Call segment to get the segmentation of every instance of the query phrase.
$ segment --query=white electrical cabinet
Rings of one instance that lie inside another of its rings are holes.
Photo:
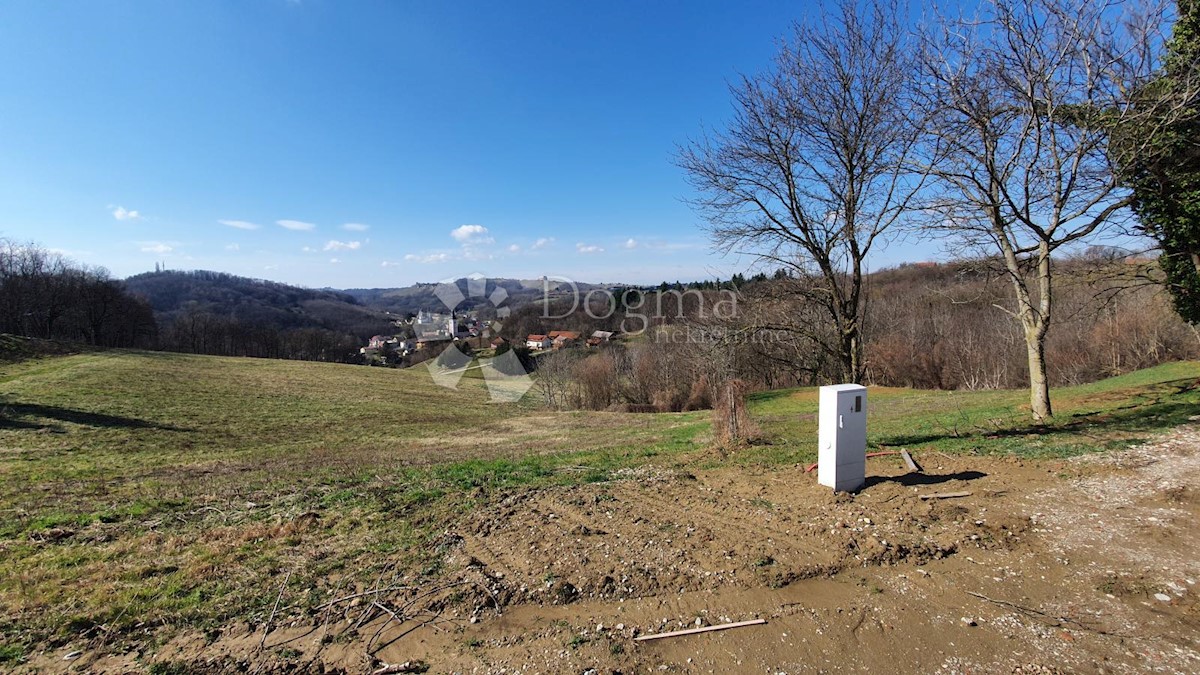
[[[856,491],[865,484],[866,445],[867,387],[855,384],[841,384],[821,387],[819,391],[818,482],[837,491]]]

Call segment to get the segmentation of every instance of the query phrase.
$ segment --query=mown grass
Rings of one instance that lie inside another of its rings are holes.
[[[929,448],[947,452],[965,452],[983,454],[1015,454],[1028,457],[1063,457],[1139,442],[1155,432],[1180,425],[1200,412],[1200,363],[1180,361],[1081,386],[1057,389],[1051,393],[1057,416],[1045,425],[1031,423],[1027,390],[973,391],[922,391],[876,387],[868,389],[868,443],[876,447]],[[740,454],[739,461],[770,464],[816,461],[817,390],[808,388],[764,392],[751,395],[749,405],[754,417],[766,430],[769,443]]]
[[[234,620],[263,624],[286,576],[287,607],[313,608],[346,588],[372,583],[383,568],[437,574],[439,537],[465,514],[509,489],[610,480],[624,470],[645,465],[681,469],[726,464],[782,465],[815,458],[815,389],[756,393],[750,403],[752,414],[765,430],[769,441],[723,456],[708,451],[711,435],[707,412],[654,415],[545,412],[532,394],[517,404],[490,404],[483,381],[464,377],[453,390],[436,386],[422,368],[405,371],[310,363],[131,352],[101,352],[0,364],[0,633],[0,664],[40,649],[62,646],[122,649],[137,641],[145,654],[176,628],[213,631]],[[1022,392],[921,392],[872,388],[869,408],[872,443],[898,447],[935,447],[944,451],[1062,455],[1128,442],[1178,423],[1197,411],[1199,364],[1174,364],[1054,394],[1060,417],[1044,428],[1027,424]]]

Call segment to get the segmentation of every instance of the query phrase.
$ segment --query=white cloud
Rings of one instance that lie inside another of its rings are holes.
[[[358,223],[346,223],[341,226],[343,230],[355,232],[361,232],[366,231],[371,228],[369,225]]]
[[[586,254],[599,253],[603,253],[605,249],[597,245],[591,245],[582,243],[578,243],[576,246],[577,252]]]
[[[169,253],[175,250],[173,246],[160,242],[144,242],[141,245],[140,251],[147,253],[153,253],[161,255]]]
[[[274,270],[278,269],[278,265],[267,265],[262,268],[266,271]]]
[[[340,259],[336,258],[331,258],[329,262],[332,264],[338,264],[342,262]]]
[[[238,243],[233,243],[225,246],[225,250],[230,251],[239,251],[240,247]]]
[[[224,219],[216,221],[220,224],[237,229],[248,230],[254,230],[259,229],[260,225],[252,222],[237,220],[229,220]]]
[[[387,268],[390,267],[397,267],[402,266],[402,263],[393,261],[386,261],[386,260],[381,263],[381,267]]]
[[[318,252],[317,249],[309,246],[304,246],[301,250],[306,253],[313,253]]]
[[[448,261],[452,259],[450,255],[445,253],[437,253],[433,254],[423,255],[408,254],[403,258],[407,261],[425,264],[440,263]]]
[[[136,210],[128,210],[121,206],[110,206],[113,217],[119,221],[124,221],[141,220],[141,214]]]
[[[325,251],[337,251],[358,250],[363,244],[359,241],[354,241],[344,242],[335,240],[331,240],[326,243],[323,249]]]
[[[457,241],[465,245],[480,245],[493,243],[494,239],[489,235],[489,231],[486,227],[475,224],[469,224],[460,226],[451,232],[451,236]]]
[[[506,249],[510,252],[515,253],[519,252],[522,248],[518,245],[516,244],[512,244]]]
[[[537,239],[531,248],[535,250],[543,249],[547,247],[555,242],[555,237],[549,237],[547,238],[541,238]]]
[[[638,242],[633,238],[629,238],[623,245],[624,248],[629,249],[633,249],[638,246]]]
[[[283,219],[285,220],[277,220],[276,224],[286,229],[296,231],[311,231],[317,228],[315,224],[302,221]]]

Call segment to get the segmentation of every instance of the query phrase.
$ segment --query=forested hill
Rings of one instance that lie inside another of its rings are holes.
[[[307,328],[320,328],[364,338],[388,330],[389,318],[382,312],[362,306],[353,296],[335,291],[306,289],[270,281],[241,277],[225,273],[206,271],[161,271],[141,274],[128,278],[125,283],[129,291],[147,299],[160,322],[170,324],[185,315],[201,313],[259,327],[280,330]]]
[[[573,283],[541,280],[489,279],[485,282],[483,295],[472,294],[466,278],[460,278],[455,282],[464,297],[454,309],[461,311],[478,311],[483,316],[488,316],[494,307],[492,295],[499,287],[505,291],[495,299],[510,309],[541,301],[546,297],[556,298],[573,296],[577,293],[584,294],[593,289],[605,288],[607,286],[577,282]],[[351,296],[364,305],[398,314],[413,314],[420,310],[446,310],[445,303],[436,295],[441,283],[418,283],[411,286],[399,288],[347,289],[342,292]]]

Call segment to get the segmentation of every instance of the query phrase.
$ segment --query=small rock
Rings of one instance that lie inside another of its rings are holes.
[[[972,627],[979,625],[976,620],[970,617],[962,617],[960,620],[964,625]]]
[[[76,659],[83,655],[83,651],[72,651],[64,656],[63,660],[67,661]]]
[[[1154,598],[1162,602],[1170,602],[1171,600],[1170,596],[1162,593],[1155,593]]]
[[[623,631],[625,627],[623,623],[618,623],[614,628],[618,631]]]

